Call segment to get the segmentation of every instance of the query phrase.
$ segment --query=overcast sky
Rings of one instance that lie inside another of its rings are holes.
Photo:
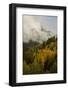
[[[52,35],[56,35],[57,33],[57,17],[55,16],[39,16],[35,15],[37,16],[29,15],[23,15],[23,24],[24,22],[23,26],[23,30],[24,34],[23,33],[24,37],[24,41],[27,42],[30,40],[30,39],[35,41],[40,40],[41,41],[42,40],[46,40],[49,36],[45,31],[49,31],[52,32]],[[44,31],[42,31],[41,32],[41,27],[45,28],[44,29]]]

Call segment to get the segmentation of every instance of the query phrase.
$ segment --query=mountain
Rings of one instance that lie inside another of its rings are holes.
[[[28,42],[24,42],[23,45],[24,48],[29,48],[34,47],[40,44],[37,42],[35,42],[31,40],[27,43]]]

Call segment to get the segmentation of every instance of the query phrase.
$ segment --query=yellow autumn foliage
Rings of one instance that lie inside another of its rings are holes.
[[[35,59],[40,63],[44,63],[47,59],[48,58],[53,59],[55,57],[56,53],[56,52],[51,50],[47,48],[39,50],[39,52],[35,54],[36,56],[35,55],[36,58]]]

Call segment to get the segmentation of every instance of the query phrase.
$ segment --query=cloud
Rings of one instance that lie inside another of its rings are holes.
[[[43,32],[46,30],[42,31],[44,30],[41,30],[41,24],[39,20],[38,15],[37,17],[35,16],[30,16],[24,15],[23,17],[24,25],[24,29],[23,27],[24,31],[24,35],[23,33],[24,37],[24,42],[28,42],[30,40],[42,42],[42,41],[46,41],[48,38],[49,37],[48,32]],[[51,36],[53,35],[52,33]]]

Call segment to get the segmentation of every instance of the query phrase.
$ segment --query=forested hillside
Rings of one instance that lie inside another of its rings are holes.
[[[33,74],[37,74],[52,73],[57,73],[57,38],[54,36],[50,38],[46,41],[44,41],[41,43],[34,41],[30,40],[28,43],[24,43],[23,41],[23,73],[24,75]]]

